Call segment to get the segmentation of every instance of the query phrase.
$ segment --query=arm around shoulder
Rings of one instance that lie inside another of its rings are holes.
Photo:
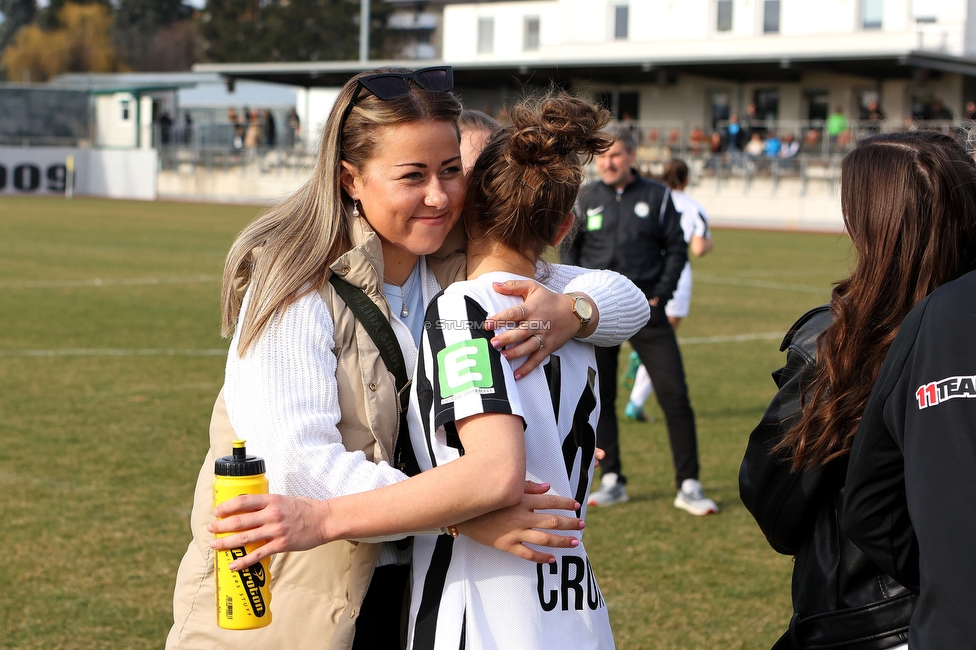
[[[629,339],[647,323],[650,313],[646,298],[633,282],[618,273],[607,270],[591,270],[564,264],[553,264],[546,284],[553,290],[565,293],[579,293],[589,297],[598,316],[597,328],[584,340],[594,345],[605,347],[618,345]]]

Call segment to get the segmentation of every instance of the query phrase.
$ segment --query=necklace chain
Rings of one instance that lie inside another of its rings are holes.
[[[384,275],[383,279],[385,283],[398,287],[401,291],[401,308],[400,315],[405,318],[409,316],[408,299],[408,292],[406,288],[410,280],[410,275],[402,284],[398,284],[392,281]]]

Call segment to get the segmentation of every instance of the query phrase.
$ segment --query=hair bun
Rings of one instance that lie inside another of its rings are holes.
[[[604,109],[562,91],[551,91],[540,98],[528,100],[514,108],[510,114],[511,124],[509,131],[511,135],[508,157],[513,164],[529,167],[538,166],[547,167],[565,158],[582,155],[588,158],[607,149],[612,143],[601,130],[609,121],[609,113]]]

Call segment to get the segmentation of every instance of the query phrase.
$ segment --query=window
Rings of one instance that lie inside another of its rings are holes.
[[[121,114],[121,121],[128,121],[130,117],[130,100],[120,100]]]
[[[523,51],[535,51],[539,50],[540,44],[540,18],[536,16],[532,17],[526,17],[524,21],[523,46]]]
[[[614,7],[614,40],[627,40],[629,33],[629,5],[618,5]]]
[[[725,32],[732,30],[733,8],[733,0],[716,0],[716,31]]]
[[[478,33],[477,52],[480,54],[489,54],[493,52],[494,30],[494,18],[478,18]]]
[[[753,104],[755,108],[755,119],[763,121],[774,121],[778,118],[779,100],[779,90],[775,88],[767,88],[765,89],[755,89],[753,97],[754,99]]]
[[[884,0],[861,0],[862,10],[862,27],[866,30],[877,30],[882,29],[884,4]]]
[[[808,90],[803,93],[807,104],[807,119],[811,121],[825,121],[829,113],[829,92],[825,90]]]
[[[712,116],[711,119],[712,130],[716,130],[719,122],[727,121],[731,115],[730,104],[731,93],[723,90],[716,90],[709,92]]]
[[[780,0],[765,0],[764,5],[763,33],[779,33],[780,29]]]

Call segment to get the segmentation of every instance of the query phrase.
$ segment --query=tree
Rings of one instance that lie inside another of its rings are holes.
[[[110,14],[113,9],[110,0],[49,0],[47,7],[38,12],[37,19],[38,24],[45,30],[53,30],[64,26],[61,15],[65,6],[69,4],[82,5],[95,5],[104,7]]]
[[[107,7],[101,4],[81,5],[67,2],[61,8],[56,20],[62,27],[47,31],[34,24],[26,26],[19,30],[13,44],[4,51],[2,62],[10,79],[18,80],[45,81],[56,75],[68,72],[115,72],[121,69],[111,41],[111,31],[112,17]]]
[[[32,22],[37,12],[36,0],[0,0],[0,11],[4,16],[4,22],[0,24],[0,53],[12,42],[18,30]]]
[[[283,0],[209,0],[201,15],[201,33],[206,42],[208,60],[219,62],[304,61],[354,59],[358,57],[360,0],[306,0],[302,2]],[[374,0],[371,7],[371,56],[380,53],[380,42],[391,7],[387,3]]]
[[[193,21],[184,19],[175,21],[157,31],[152,38],[146,51],[143,66],[138,69],[157,71],[181,71],[191,69],[193,64],[204,59],[204,44]]]
[[[138,70],[186,70],[202,57],[202,44],[196,35],[191,20],[194,9],[180,0],[119,0],[115,14],[114,41],[119,55],[132,68]]]

